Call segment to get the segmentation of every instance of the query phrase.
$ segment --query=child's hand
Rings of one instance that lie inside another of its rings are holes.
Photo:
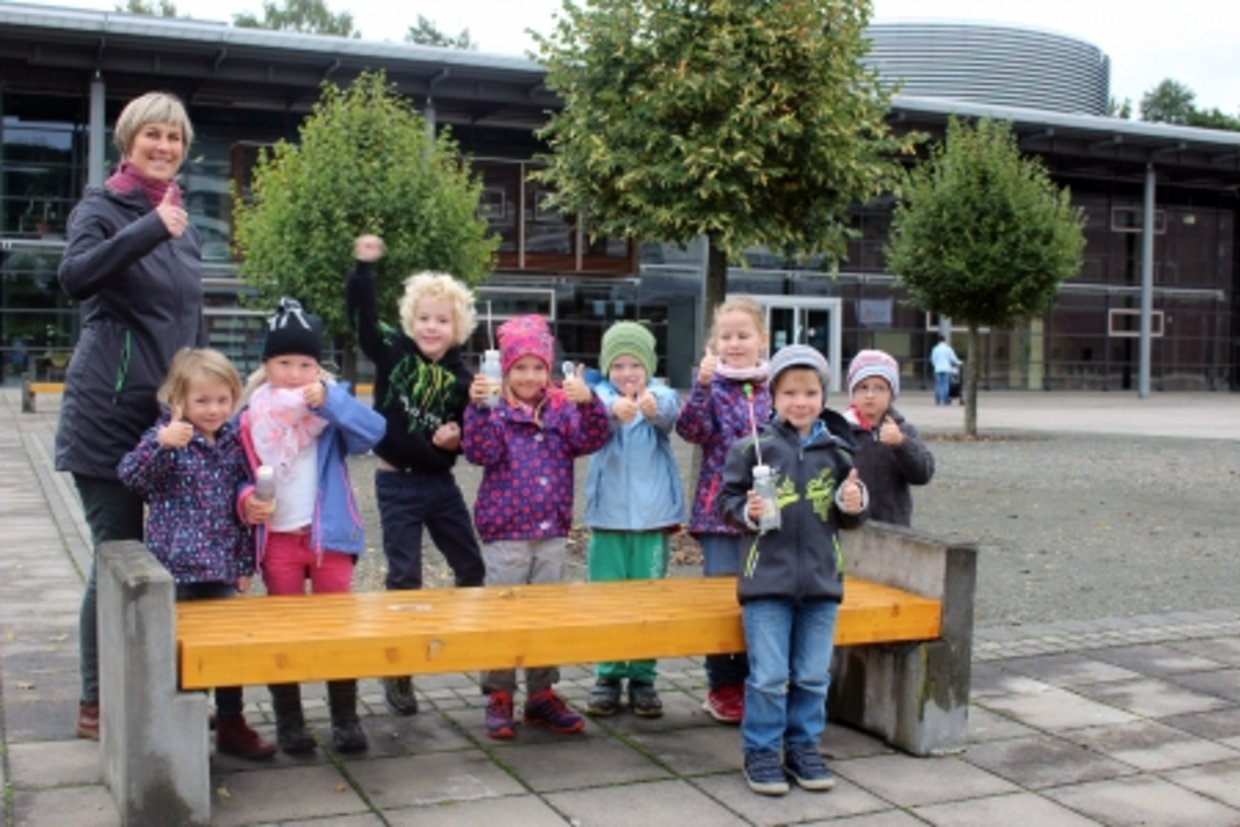
[[[624,396],[620,396],[613,403],[611,409],[612,414],[622,423],[626,424],[630,422],[635,418],[638,408],[637,403],[631,398]]]
[[[856,514],[861,512],[863,504],[862,490],[859,481],[858,471],[853,467],[840,490],[840,504],[843,511],[849,514]]]
[[[656,398],[648,389],[644,389],[637,400],[637,407],[645,418],[649,419],[654,417],[657,413],[658,405]]]
[[[172,408],[171,419],[168,424],[158,430],[157,435],[157,441],[161,447],[172,449],[186,446],[192,438],[194,429],[192,424],[182,419],[182,407],[178,405]]]
[[[355,259],[364,262],[373,262],[381,258],[385,250],[385,245],[381,238],[375,235],[367,234],[358,237],[355,241]]]
[[[592,391],[583,379],[585,365],[578,365],[573,376],[566,377],[563,383],[563,390],[567,399],[574,404],[583,404],[589,402],[592,397]]]
[[[243,593],[248,592],[251,587],[251,576],[241,576],[236,580],[235,587],[239,593]]]
[[[889,416],[885,416],[879,431],[879,439],[880,443],[893,447],[898,447],[904,443],[904,435],[896,422]]]
[[[309,384],[302,388],[302,395],[305,402],[310,408],[320,408],[325,400],[326,392],[326,385],[321,381],[317,381]]]
[[[432,437],[432,443],[437,447],[446,451],[454,451],[458,449],[460,444],[461,432],[459,425],[454,422],[449,422],[440,426],[435,432]]]
[[[747,515],[752,522],[757,523],[763,514],[764,504],[762,497],[754,490],[747,491]]]
[[[703,357],[698,367],[698,382],[704,386],[709,387],[718,365],[718,358],[708,346],[704,353]]]
[[[485,404],[493,392],[492,380],[480,373],[475,375],[469,389],[469,399],[471,403],[480,404]]]
[[[263,524],[269,521],[275,510],[276,505],[274,501],[263,502],[251,495],[245,502],[243,510],[245,522],[251,525]]]

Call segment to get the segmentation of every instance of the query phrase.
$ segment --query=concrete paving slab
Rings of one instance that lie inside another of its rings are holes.
[[[820,752],[830,760],[839,760],[887,754],[894,754],[896,750],[877,737],[843,725],[831,723],[827,726],[820,743]]]
[[[930,760],[903,755],[891,755],[837,762],[833,768],[835,773],[885,800],[901,806],[914,806],[1003,794],[1019,791],[1016,786],[994,774],[965,762],[958,757],[947,757]]]
[[[726,772],[740,773],[742,765],[741,743],[738,731],[734,728],[725,728],[720,725],[636,734],[630,737],[636,745],[679,776],[690,776]]]
[[[1156,678],[1144,678],[1136,680],[1076,687],[1076,691],[1085,696],[1145,717],[1161,717],[1209,711],[1232,705],[1223,699],[1193,691],[1178,684]]]
[[[68,785],[76,786],[102,784],[102,776],[98,743],[77,738],[73,740],[12,744],[7,751],[7,764],[9,768],[9,780],[17,789],[37,789]]]
[[[1240,703],[1240,667],[1209,672],[1188,674],[1174,677],[1173,681],[1194,691],[1225,699],[1233,703]]]
[[[68,699],[54,700],[26,700],[19,694],[14,696],[6,694],[4,700],[5,728],[4,737],[9,744],[42,741],[64,740],[76,737],[73,730],[77,704]]]
[[[1088,699],[1069,691],[1042,684],[1042,690],[1036,693],[1019,693],[1006,696],[992,696],[977,704],[1004,714],[1037,729],[1048,731],[1057,731],[1094,726],[1125,723],[1136,720],[1136,716],[1131,713]]]
[[[963,756],[964,760],[1028,789],[1035,790],[1047,787],[1120,777],[1138,772],[1132,766],[1089,750],[1066,739],[1045,735],[1035,735],[1010,740],[974,745]]]
[[[347,816],[369,812],[370,808],[332,765],[315,765],[305,767],[271,768],[261,771],[233,773],[221,779],[212,778],[212,823],[218,827],[227,827],[323,817]]]
[[[631,827],[644,824],[691,825],[709,825],[720,827],[740,826],[747,823],[692,784],[684,781],[659,781],[649,783],[633,784],[553,793],[545,796],[548,803],[567,818],[570,824],[589,825],[593,827]]]
[[[975,744],[1030,735],[1036,733],[1034,729],[984,707],[973,704],[969,710],[968,717],[968,740],[970,744]]]
[[[752,824],[767,825],[799,823],[811,819],[829,819],[876,812],[889,809],[892,805],[837,774],[836,788],[825,792],[806,791],[793,784],[789,794],[778,798],[759,795],[749,789],[741,772],[737,772],[693,780],[695,785]]]
[[[423,711],[416,715],[404,717],[389,714],[385,711],[380,714],[365,718],[363,725],[370,741],[369,756],[375,757],[430,753],[434,752],[459,750],[473,746],[475,742],[464,734],[451,719],[434,711]]]
[[[1069,653],[1030,658],[1016,658],[1003,661],[1003,668],[1063,687],[1136,679],[1140,677],[1139,673],[1081,654]]]
[[[806,822],[804,827],[870,827],[924,827],[925,821],[914,817],[900,810],[887,810],[881,812],[825,821],[816,821]]]
[[[999,796],[914,808],[913,813],[933,825],[944,827],[993,827],[997,825],[1053,825],[1057,827],[1089,827],[1099,823],[1060,805],[1029,793],[1018,793],[1010,795]]]
[[[1151,825],[1175,825],[1179,827],[1217,827],[1240,824],[1240,811],[1155,776],[1142,775],[1044,791],[1044,795],[1109,827],[1147,827]]]
[[[1103,754],[1145,771],[1157,771],[1240,758],[1235,750],[1157,721],[1140,721],[1134,723],[1072,732],[1066,736],[1071,741],[1095,752]]]
[[[1233,760],[1186,768],[1166,773],[1164,777],[1175,783],[1216,799],[1240,811],[1240,758]]]
[[[381,810],[427,805],[451,801],[466,801],[515,795],[528,792],[523,786],[481,752],[472,751],[354,761],[347,766],[347,772],[368,800]]]
[[[1217,638],[1177,642],[1174,646],[1184,652],[1194,654],[1235,667],[1240,667],[1240,640],[1233,638]]]
[[[330,827],[370,827],[385,827],[390,822],[386,822],[379,816],[372,813],[349,816],[332,816],[327,819],[319,819],[286,821],[280,822],[280,827]]]
[[[1240,737],[1240,707],[1230,707],[1204,713],[1169,717],[1161,719],[1163,724],[1206,738],[1223,739]]]
[[[1105,649],[1094,653],[1095,658],[1147,675],[1178,675],[1190,672],[1220,669],[1226,665],[1222,661],[1185,650],[1181,648],[1184,644],[1174,646],[1163,644],[1147,644],[1149,645],[1127,646]]]
[[[496,747],[492,755],[525,785],[538,793],[593,787],[602,783],[621,784],[668,779],[672,774],[653,759],[615,739],[593,737],[561,736],[553,742]]]
[[[109,793],[103,785],[71,787],[15,793],[12,804],[13,824],[22,827],[112,827],[120,827],[121,819]]]
[[[526,795],[474,801],[455,802],[408,809],[384,810],[385,823],[391,827],[496,827],[500,825],[519,825],[523,827],[565,827],[565,819],[537,796]]]

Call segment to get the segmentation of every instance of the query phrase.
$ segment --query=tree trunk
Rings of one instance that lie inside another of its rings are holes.
[[[981,370],[981,342],[979,328],[976,322],[970,322],[968,328],[966,361],[963,379],[962,397],[965,403],[964,434],[972,439],[977,436],[977,394]]]
[[[715,242],[713,237],[708,237],[708,258],[704,297],[704,313],[705,327],[709,329],[714,309],[725,300],[727,288],[727,261],[726,254]]]

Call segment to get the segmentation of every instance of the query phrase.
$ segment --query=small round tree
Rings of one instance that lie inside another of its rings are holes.
[[[929,160],[910,171],[893,216],[886,263],[921,309],[947,316],[969,327],[965,390],[965,434],[976,435],[977,380],[980,373],[980,326],[1006,327],[1047,310],[1061,282],[1079,272],[1084,244],[1083,214],[1071,204],[1069,191],[1053,184],[1039,160],[1022,156],[1008,124],[983,120],[972,127],[953,118],[949,122],[945,141],[934,146]]]
[[[418,270],[445,271],[472,285],[489,276],[498,239],[489,235],[486,222],[478,213],[481,184],[461,161],[454,140],[446,133],[430,139],[425,120],[388,86],[382,73],[365,73],[346,90],[326,83],[311,115],[301,124],[299,144],[280,142],[262,153],[254,168],[252,189],[247,200],[234,192],[235,243],[243,259],[239,271],[266,308],[284,294],[298,298],[308,310],[322,316],[329,334],[344,337],[346,374],[352,374],[352,349],[344,302],[345,276],[353,261],[353,238],[365,232],[383,236],[388,249],[379,269],[379,307],[394,314],[403,279]]]

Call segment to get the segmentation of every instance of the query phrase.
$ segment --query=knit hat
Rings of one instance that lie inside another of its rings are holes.
[[[873,376],[881,377],[887,382],[891,389],[893,399],[899,396],[899,364],[892,356],[880,350],[867,349],[860,351],[853,359],[848,370],[848,386],[850,396],[858,383],[867,378]]]
[[[277,309],[266,321],[268,330],[261,357],[264,361],[277,356],[291,354],[311,356],[316,362],[321,360],[323,351],[322,320],[317,316],[305,313],[298,301],[285,297],[280,299]]]
[[[602,373],[606,376],[610,371],[613,362],[621,355],[628,355],[636,358],[644,369],[648,380],[654,376],[657,359],[655,351],[656,340],[652,332],[638,323],[627,321],[621,321],[613,324],[603,335],[599,361]]]
[[[513,318],[498,327],[496,332],[500,348],[502,373],[507,374],[514,363],[524,356],[534,356],[544,363],[550,371],[554,348],[554,339],[543,317],[532,314]]]
[[[802,344],[793,344],[780,349],[771,359],[769,363],[769,379],[770,387],[774,390],[780,374],[789,368],[800,367],[812,369],[817,373],[822,384],[824,395],[824,400],[830,381],[830,371],[828,362],[821,352],[811,346]]]

